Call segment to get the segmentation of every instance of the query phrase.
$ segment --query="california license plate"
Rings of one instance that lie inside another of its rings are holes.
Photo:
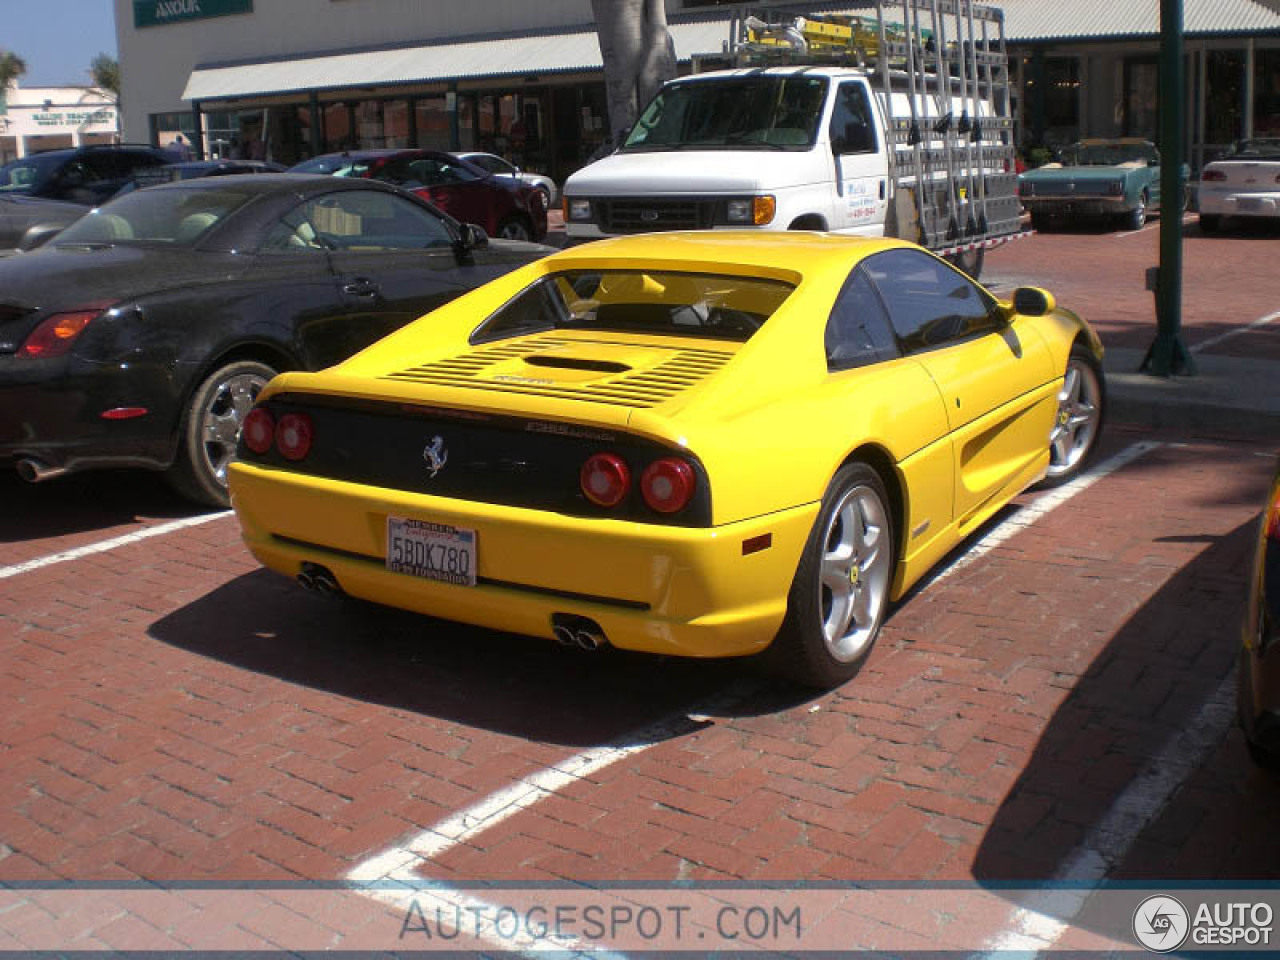
[[[386,565],[388,570],[458,585],[475,586],[477,563],[476,531],[411,519],[387,516],[387,531]]]

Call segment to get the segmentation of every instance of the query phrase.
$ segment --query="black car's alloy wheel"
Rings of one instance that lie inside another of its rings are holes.
[[[775,670],[804,685],[830,688],[855,676],[871,651],[887,611],[893,574],[895,547],[893,520],[885,487],[878,473],[866,463],[855,462],[840,468],[828,489],[790,589],[786,618],[767,655]]]
[[[183,414],[181,440],[176,461],[168,474],[171,482],[182,495],[196,501],[223,507],[228,505],[227,468],[234,455],[243,423],[261,390],[276,373],[272,368],[254,361],[237,361],[213,371],[195,390]]]

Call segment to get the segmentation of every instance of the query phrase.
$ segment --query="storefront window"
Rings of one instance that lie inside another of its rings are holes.
[[[151,115],[152,136],[153,146],[168,147],[180,134],[188,145],[194,142],[193,134],[195,129],[195,121],[193,115],[190,111],[156,114]]]
[[[1206,111],[1206,144],[1221,147],[1232,144],[1243,135],[1242,101],[1243,97],[1244,63],[1243,51],[1233,50],[1211,50],[1207,56]]]
[[[383,106],[384,137],[381,145],[390,148],[403,148],[411,146],[410,139],[409,116],[409,102],[404,100],[386,101]]]
[[[1255,75],[1254,86],[1255,92],[1253,130],[1255,136],[1280,136],[1280,49],[1267,49],[1255,51]]]
[[[376,149],[384,146],[384,126],[382,108],[382,101],[360,101],[355,105],[356,125],[356,135],[360,149]]]
[[[357,144],[353,132],[351,111],[347,103],[328,103],[323,110],[323,149],[326,153],[355,148]]]
[[[1049,57],[1045,63],[1045,82],[1044,97],[1045,121],[1049,139],[1060,142],[1069,142],[1077,139],[1079,131],[1079,60],[1075,58],[1061,58]]]
[[[1158,65],[1156,61],[1148,58],[1138,59],[1131,58],[1125,61],[1125,105],[1124,132],[1126,136],[1142,137],[1154,140],[1158,137]]]
[[[417,99],[415,106],[417,147],[449,151],[451,145],[450,117],[446,107],[446,98],[442,95]]]

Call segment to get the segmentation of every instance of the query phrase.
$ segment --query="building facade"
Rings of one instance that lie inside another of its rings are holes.
[[[125,138],[167,146],[179,132],[207,156],[242,155],[290,164],[322,152],[351,148],[417,146],[498,152],[529,169],[563,180],[602,146],[609,134],[600,54],[589,0],[147,0],[115,0]],[[1084,136],[1156,136],[1159,0],[1003,0],[1019,110],[1019,143],[1053,145]],[[1274,128],[1280,85],[1280,11],[1268,0],[1186,0],[1188,155],[1196,165],[1236,139]],[[680,70],[720,52],[729,35],[731,11],[716,0],[665,0]],[[814,2],[810,10],[849,8],[851,4]]]
[[[0,164],[41,151],[118,141],[116,103],[103,91],[89,87],[41,87],[23,88],[16,81],[5,91],[0,91]]]

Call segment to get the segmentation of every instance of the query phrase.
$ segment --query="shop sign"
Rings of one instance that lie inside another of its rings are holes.
[[[135,28],[157,26],[234,14],[251,13],[253,8],[253,0],[134,0],[134,12]]]
[[[114,113],[108,109],[90,112],[59,112],[55,113],[43,112],[34,114],[32,118],[36,126],[74,126],[98,124],[114,124],[115,120]]]

